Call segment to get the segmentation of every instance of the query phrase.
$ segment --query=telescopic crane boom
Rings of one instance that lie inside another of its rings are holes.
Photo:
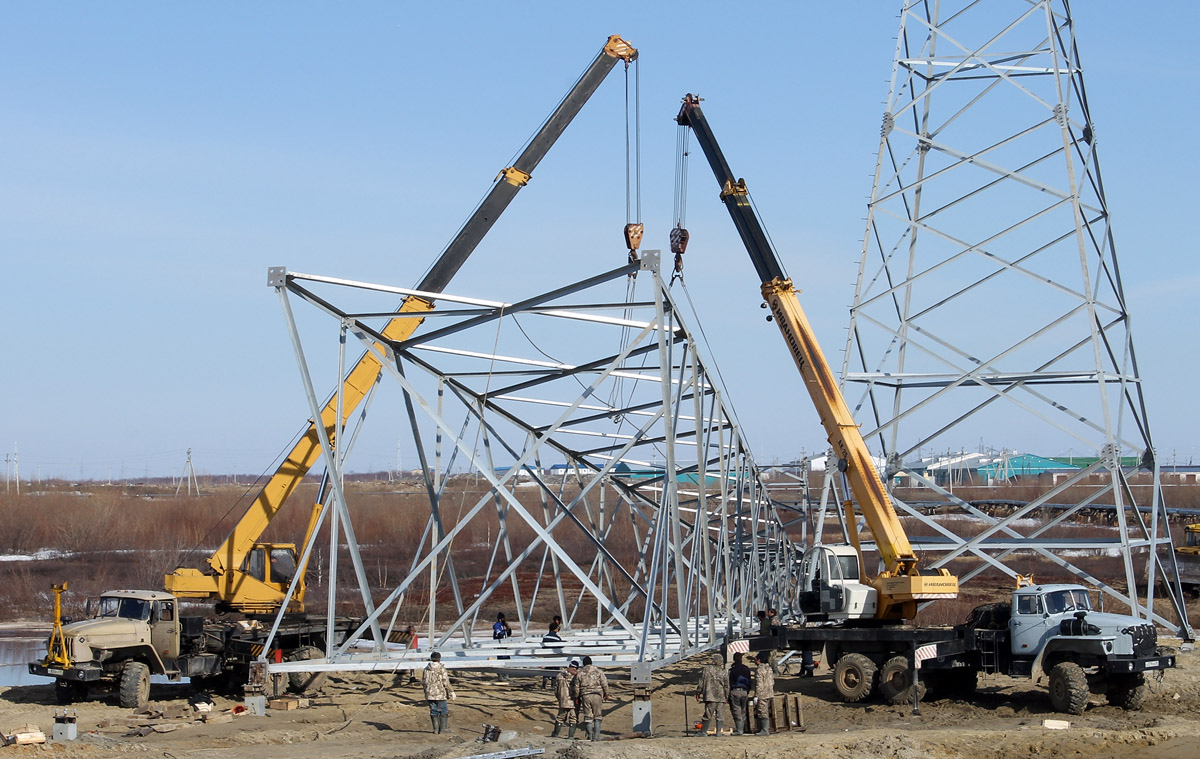
[[[301,436],[219,548],[208,559],[205,569],[179,568],[165,577],[165,589],[182,598],[203,598],[216,601],[220,607],[251,613],[275,613],[282,603],[294,572],[301,576],[288,611],[304,611],[303,567],[296,567],[295,545],[258,542],[265,530],[321,454],[317,425],[311,419]],[[619,60],[629,63],[637,58],[637,50],[617,35],[612,36],[511,166],[502,169],[488,193],[415,289],[429,293],[441,293],[522,187],[527,184],[535,168]],[[319,420],[331,442],[375,383],[382,367],[372,352],[365,352],[342,382],[342,424],[337,424],[337,392],[330,395]],[[394,341],[407,340],[421,324],[422,318],[409,316],[390,319],[381,334]],[[418,314],[433,309],[433,302],[428,299],[409,295],[397,311]],[[315,530],[322,505],[318,500],[313,507],[307,534]]]
[[[872,583],[878,593],[877,619],[910,619],[915,616],[918,600],[956,596],[958,581],[943,568],[927,574],[918,570],[918,561],[875,467],[869,451],[803,311],[791,280],[787,276],[752,206],[745,181],[734,176],[712,132],[700,106],[700,98],[690,94],[685,97],[676,122],[691,129],[721,187],[721,197],[762,282],[761,293],[798,368],[845,477],[875,539],[885,569]],[[852,503],[847,499],[847,524],[853,529]]]

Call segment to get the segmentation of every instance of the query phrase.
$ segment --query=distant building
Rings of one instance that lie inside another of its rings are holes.
[[[979,476],[985,480],[985,485],[1008,481],[1016,477],[1024,476],[1059,475],[1069,475],[1079,471],[1082,467],[1057,460],[1028,453],[1022,454],[1002,454],[989,462],[979,467]]]

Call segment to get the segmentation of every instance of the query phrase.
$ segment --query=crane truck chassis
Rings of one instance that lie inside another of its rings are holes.
[[[29,673],[55,679],[55,695],[59,704],[69,704],[114,691],[122,708],[144,709],[150,700],[150,675],[161,675],[176,683],[186,676],[200,689],[219,690],[247,683],[251,664],[262,656],[284,660],[314,659],[324,654],[328,630],[324,616],[288,614],[275,635],[272,651],[263,651],[270,625],[257,620],[210,620],[197,616],[181,616],[177,597],[161,591],[121,590],[103,592],[91,618],[63,625],[60,615],[59,585],[56,589],[56,619],[45,659],[28,664]],[[299,692],[317,691],[325,679],[322,673],[291,673],[286,679],[280,675],[267,678],[266,695],[277,696],[289,689]],[[350,619],[338,619],[333,626],[335,644],[342,643],[355,624]]]
[[[1072,583],[1018,586],[1009,604],[990,604],[976,608],[965,623],[954,627],[924,627],[909,625],[858,626],[841,624],[833,626],[819,613],[807,616],[802,623],[772,628],[772,634],[752,641],[751,650],[779,648],[824,653],[838,693],[846,702],[859,702],[877,694],[891,704],[921,699],[927,687],[938,696],[967,698],[975,692],[979,672],[1021,678],[1048,676],[1049,697],[1056,711],[1081,715],[1088,704],[1089,694],[1105,695],[1109,703],[1130,710],[1139,709],[1146,695],[1145,674],[1175,667],[1175,653],[1158,645],[1156,627],[1143,619],[1093,610],[1086,588]]]

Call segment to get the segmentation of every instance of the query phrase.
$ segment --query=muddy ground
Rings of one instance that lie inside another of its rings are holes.
[[[513,679],[508,685],[482,673],[455,673],[458,700],[452,702],[450,734],[433,735],[419,684],[407,685],[407,675],[334,675],[309,708],[240,716],[225,724],[205,724],[192,719],[165,721],[182,726],[169,732],[129,736],[131,713],[101,699],[77,705],[79,737],[73,743],[0,747],[2,756],[105,757],[132,754],[179,759],[183,757],[281,759],[420,757],[424,759],[450,759],[532,746],[557,759],[705,759],[709,757],[773,757],[795,753],[851,759],[859,757],[1008,759],[1015,756],[1192,759],[1200,742],[1200,652],[1181,652],[1178,668],[1150,681],[1150,694],[1142,711],[1126,712],[1095,696],[1083,716],[1065,716],[1051,711],[1044,684],[992,676],[981,678],[978,696],[972,701],[930,700],[914,716],[911,706],[841,703],[835,698],[829,672],[822,667],[814,678],[780,676],[777,691],[802,694],[805,730],[760,737],[685,738],[685,705],[691,722],[698,716],[695,702],[686,697],[699,669],[687,664],[661,671],[656,678],[653,702],[653,738],[620,738],[632,725],[631,688],[615,676],[601,743],[550,738],[554,700],[538,679]],[[8,734],[30,722],[51,736],[55,712],[52,687],[39,685],[0,690],[0,730]],[[155,684],[155,704],[186,703],[190,687]],[[517,733],[515,738],[501,743],[479,742],[484,723]],[[1067,730],[1045,729],[1044,719],[1069,719]],[[216,710],[234,709],[241,701],[217,697]]]

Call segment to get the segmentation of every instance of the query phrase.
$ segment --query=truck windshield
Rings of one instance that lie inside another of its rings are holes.
[[[1046,606],[1049,613],[1054,614],[1081,610],[1088,611],[1092,610],[1088,593],[1081,589],[1069,589],[1050,592],[1046,596]]]
[[[104,597],[100,598],[99,617],[115,617],[140,620],[148,619],[150,606],[149,601],[131,598]]]

